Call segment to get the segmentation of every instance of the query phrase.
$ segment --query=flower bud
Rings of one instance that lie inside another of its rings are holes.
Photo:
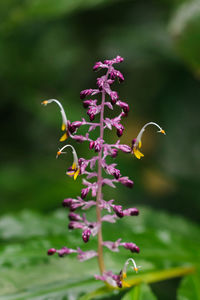
[[[84,89],[86,90],[82,90],[80,93],[80,99],[83,99],[87,96],[92,94],[93,90],[94,89]]]
[[[117,180],[122,183],[124,185],[130,188],[132,188],[134,183],[135,182],[131,181],[128,177],[122,177]]]
[[[119,82],[123,82],[124,81],[124,77],[120,71],[113,69],[111,73],[110,72],[110,77],[111,79],[115,79],[117,77],[119,81]]]
[[[73,199],[71,198],[66,198],[68,199],[64,199],[62,204],[63,204],[64,207],[70,207],[73,201]]]
[[[126,114],[129,112],[129,105],[127,103],[120,101],[119,102],[118,100],[117,105],[121,107]]]
[[[117,130],[117,136],[120,137],[122,136],[124,130],[124,126],[121,124],[116,124],[115,127]]]
[[[93,141],[92,140],[89,144],[89,148],[90,150],[94,148],[95,142]]]
[[[71,250],[65,247],[63,247],[63,248],[57,251],[59,257],[65,257],[63,256],[67,255],[71,253]]]
[[[140,250],[138,246],[136,244],[132,243],[124,243],[124,245],[123,245],[125,249],[127,249],[131,251],[132,253],[136,253],[134,252],[139,253],[140,251]]]
[[[112,91],[110,94],[111,102],[113,105],[116,104],[116,103],[119,98],[118,93],[116,91]]]
[[[103,64],[100,60],[98,63],[97,61],[93,67],[93,71],[98,71],[99,68],[103,67]]]
[[[82,238],[85,243],[87,243],[89,240],[91,234],[91,230],[89,229],[87,229],[83,231],[82,234]]]
[[[121,218],[125,215],[123,213],[122,206],[120,205],[113,205],[113,210],[119,218]]]
[[[90,121],[93,121],[95,119],[95,115],[92,113],[91,113],[88,111],[87,113],[90,119]]]
[[[87,195],[89,192],[89,188],[88,187],[83,189],[82,188],[81,194],[81,198],[84,199]]]
[[[126,153],[130,153],[131,151],[131,147],[127,146],[129,145],[121,144],[123,145],[118,145],[117,148],[122,151]]]
[[[117,156],[118,152],[118,150],[116,149],[112,149],[112,152],[111,157],[114,158]]]
[[[52,255],[56,253],[56,249],[54,248],[50,248],[47,253],[48,255]]]
[[[135,216],[139,215],[139,210],[135,208],[131,208],[127,210],[129,210],[131,216]]]
[[[71,229],[82,229],[84,225],[80,222],[76,221],[70,221],[68,225],[68,228]]]
[[[120,137],[122,136],[123,132],[124,129],[120,128],[121,129],[117,129],[117,136]]]
[[[72,134],[76,131],[76,127],[71,124],[69,124],[68,127],[69,132]]]
[[[102,145],[100,141],[98,140],[97,139],[94,143],[94,148],[95,152],[100,152],[102,147]]]
[[[99,88],[99,90],[102,90],[105,82],[106,77],[105,76],[101,76],[103,77],[97,78],[97,84]]]
[[[80,217],[81,216],[72,212],[70,212],[68,216],[69,220],[74,221],[79,221],[83,219]]]

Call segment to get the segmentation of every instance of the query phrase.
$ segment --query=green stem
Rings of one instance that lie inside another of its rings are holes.
[[[128,284],[130,284],[130,287],[141,284],[141,283],[145,283],[149,284],[161,281],[166,280],[172,279],[177,277],[181,277],[195,272],[195,267],[191,266],[192,267],[181,267],[173,268],[165,270],[157,271],[141,275],[136,275],[128,280],[127,281]],[[112,286],[106,286],[102,287],[92,292],[87,294],[80,298],[80,300],[91,300],[98,296],[102,296],[108,294],[113,292],[111,291],[116,290],[116,288],[111,287]],[[117,288],[117,290],[124,290],[128,288],[125,288],[119,289]]]
[[[152,283],[170,279],[178,277],[181,277],[194,272],[196,268],[192,267],[177,267],[179,268],[175,268],[149,273],[142,275],[140,275],[131,279],[131,278],[128,280],[127,281],[131,286],[139,284],[143,282],[148,283]]]

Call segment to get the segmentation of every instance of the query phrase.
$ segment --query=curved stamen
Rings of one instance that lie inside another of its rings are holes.
[[[65,129],[67,130],[67,119],[64,109],[62,105],[58,100],[54,99],[48,99],[50,100],[46,100],[41,103],[42,104],[46,106],[48,104],[54,102],[59,106],[62,118],[62,130],[66,130]]]
[[[135,147],[139,145],[137,144],[140,144],[142,136],[147,126],[152,125],[156,126],[159,130],[158,132],[162,133],[162,134],[166,135],[165,131],[156,123],[154,122],[149,122],[145,124],[140,131],[137,137],[136,136]]]
[[[126,277],[126,274],[127,268],[130,262],[132,262],[133,266],[133,268],[136,272],[137,273],[139,269],[140,267],[141,269],[141,266],[137,266],[134,259],[133,258],[129,258],[125,263],[122,272],[123,270],[124,277]]]
[[[73,158],[74,162],[73,162],[77,167],[78,165],[78,159],[77,154],[74,147],[73,146],[68,144],[68,145],[63,146],[60,150],[59,148],[59,152],[58,150],[56,158],[57,157],[60,155],[65,153],[66,152],[62,152],[65,148],[70,147],[72,150]]]

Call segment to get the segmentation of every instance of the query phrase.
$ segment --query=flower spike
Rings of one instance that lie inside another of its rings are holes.
[[[141,142],[142,136],[147,126],[152,125],[156,126],[159,130],[158,129],[158,133],[162,133],[162,134],[166,135],[165,131],[156,123],[154,122],[149,122],[145,124],[140,131],[137,137],[135,138],[137,139],[133,139],[132,144],[132,150],[133,154],[137,157],[135,158],[141,159],[139,158],[144,157],[144,154],[138,149],[140,149],[142,145],[142,140]]]
[[[74,180],[76,180],[78,175],[79,175],[80,171],[78,160],[77,154],[73,146],[71,145],[66,145],[60,149],[59,150],[56,157],[61,156],[59,155],[66,153],[62,151],[64,150],[64,149],[68,147],[70,147],[72,149],[73,159],[73,163],[71,167],[70,167],[66,173],[67,175],[75,177],[74,178]]]
[[[46,106],[48,104],[54,102],[59,106],[61,112],[62,120],[62,125],[61,129],[62,131],[66,131],[62,137],[61,136],[60,141],[65,141],[68,137],[68,127],[66,114],[62,105],[58,100],[54,99],[49,99],[51,100],[44,100],[41,104]]]

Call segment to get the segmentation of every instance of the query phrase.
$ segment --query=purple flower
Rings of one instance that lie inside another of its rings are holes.
[[[84,261],[85,261],[92,258],[96,256],[98,256],[97,252],[93,250],[83,252],[79,247],[77,250],[78,254],[78,258],[81,262]]]
[[[117,77],[119,81],[119,82],[123,82],[124,81],[124,77],[120,71],[113,69],[110,74],[110,78],[113,79],[115,79]]]
[[[87,138],[81,135],[74,135],[73,138],[75,140],[78,142],[82,143],[83,142],[87,140]]]
[[[91,230],[89,229],[87,229],[83,231],[82,236],[83,241],[86,243],[88,242],[91,234]]]
[[[119,63],[123,62],[124,59],[120,56],[118,55],[117,57],[111,60],[104,60],[104,64],[111,65],[115,63]]]
[[[101,76],[103,77],[97,78],[97,84],[99,88],[99,90],[102,90],[106,81],[106,76]]]
[[[87,195],[89,193],[90,189],[88,187],[83,189],[82,188],[81,194],[81,198],[84,199]]]
[[[124,145],[117,145],[116,147],[120,150],[126,153],[130,153],[132,150],[130,149],[132,148],[127,145],[123,144]]]
[[[116,104],[116,103],[119,98],[118,93],[116,91],[112,91],[111,93],[110,91],[110,95],[109,93],[111,100],[111,102],[113,105]]]
[[[80,93],[80,99],[84,99],[85,97],[90,95],[94,95],[100,92],[98,91],[100,90],[90,89],[84,89],[86,90],[82,90]]]
[[[106,271],[108,272],[104,272],[103,275],[95,275],[95,279],[100,280],[105,282],[111,286],[116,288],[117,287],[122,288],[122,284],[121,277],[120,275],[116,275],[111,272],[113,271]]]
[[[140,250],[138,246],[136,244],[132,243],[123,243],[124,248],[129,250],[133,253],[136,253],[134,252],[139,253],[140,251]]]
[[[107,173],[113,176],[117,179],[120,177],[120,170],[116,169],[115,166],[117,164],[112,164],[110,165],[106,165],[105,170],[106,168]]]
[[[124,126],[121,124],[116,124],[114,125],[117,130],[117,136],[120,137],[122,136],[124,130]]]
[[[80,222],[76,221],[70,221],[68,225],[68,228],[71,229],[83,229],[84,228],[84,224]]]
[[[121,177],[117,180],[120,182],[124,185],[130,188],[132,188],[134,183],[133,183],[132,179],[131,181],[128,177]]]
[[[139,210],[136,208],[130,208],[123,211],[124,216],[138,216],[139,214]]]
[[[101,68],[107,68],[108,67],[107,64],[103,64],[100,60],[98,63],[97,61],[93,67],[93,70],[96,71],[97,71]]]
[[[115,223],[116,222],[116,218],[117,218],[115,214],[113,215],[107,214],[109,215],[104,215],[101,219],[101,221],[112,223]]]
[[[90,106],[95,106],[97,102],[97,100],[95,100],[89,99],[91,100],[87,100],[83,101],[83,104],[84,108],[88,108]]]
[[[81,221],[82,219],[82,217],[78,214],[71,212],[70,212],[68,216],[69,220],[72,221]]]
[[[52,255],[56,253],[56,249],[54,248],[50,248],[47,253],[48,255]]]
[[[76,250],[67,248],[68,247],[63,247],[62,249],[58,250],[57,249],[58,256],[63,257],[69,254],[77,252]]]
[[[103,144],[103,140],[99,138],[95,141],[94,142],[94,148],[95,152],[100,152]]]
[[[120,237],[118,240],[114,242],[108,241],[103,242],[103,245],[109,249],[110,250],[114,252],[119,252],[119,249],[118,249],[120,245],[121,239]]]
[[[129,105],[127,103],[123,102],[120,100],[119,101],[118,100],[116,104],[122,108],[125,114],[128,114],[129,110]]]
[[[112,208],[113,206],[113,210],[119,218],[122,218],[124,215],[122,208],[122,206],[120,205],[113,205]]]
[[[63,206],[66,207],[70,207],[73,201],[73,199],[71,198],[66,198],[68,199],[64,199],[63,202]]]
[[[118,155],[118,150],[116,149],[112,149],[111,152],[111,157],[114,158]]]

